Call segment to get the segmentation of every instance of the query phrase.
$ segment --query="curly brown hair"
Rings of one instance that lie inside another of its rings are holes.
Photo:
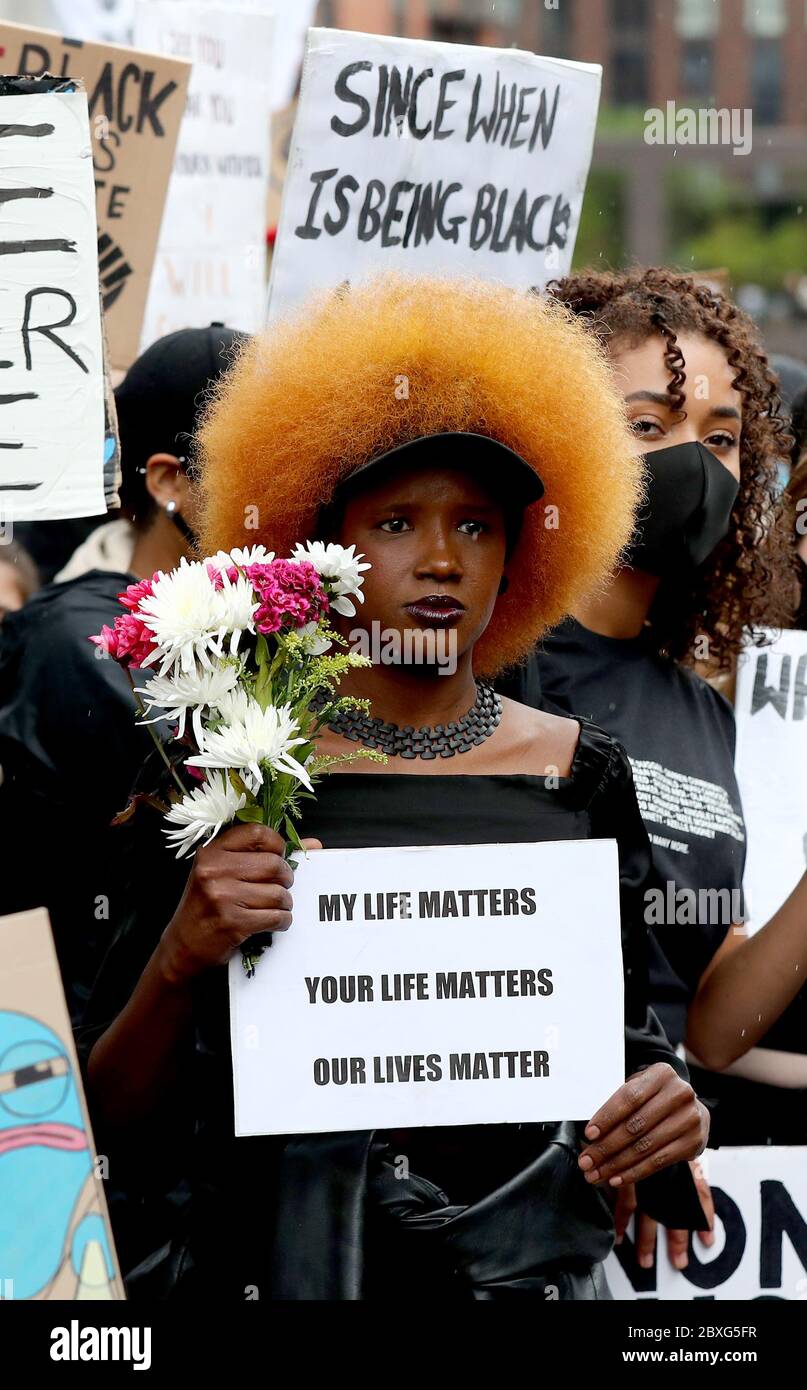
[[[549,294],[586,320],[606,348],[619,340],[637,346],[656,333],[665,340],[665,362],[670,374],[669,392],[673,409],[685,411],[686,365],[676,335],[680,332],[700,335],[720,344],[735,375],[733,383],[743,402],[740,448],[740,485],[727,536],[691,578],[678,577],[661,583],[648,620],[658,652],[692,664],[695,638],[708,637],[709,664],[716,671],[728,669],[745,641],[765,642],[758,629],[788,626],[794,612],[794,561],[791,530],[784,517],[787,505],[776,499],[777,461],[788,458],[792,444],[786,419],[782,418],[778,383],[763,350],[753,321],[724,295],[689,276],[664,268],[634,268],[613,273],[586,269],[550,284]]]

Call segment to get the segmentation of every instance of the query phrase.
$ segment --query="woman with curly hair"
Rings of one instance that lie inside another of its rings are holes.
[[[807,630],[807,386],[797,394],[792,407],[792,429],[795,440],[791,456],[792,470],[787,489],[787,496],[792,508],[792,519],[800,582],[798,586],[799,604],[793,623],[796,628]]]
[[[608,353],[632,429],[645,451],[647,493],[634,535],[614,576],[575,607],[573,616],[541,644],[534,661],[546,707],[590,715],[623,743],[630,757],[661,888],[646,917],[652,933],[651,999],[672,1041],[683,1042],[705,1066],[692,1073],[701,1095],[722,1101],[713,1118],[713,1138],[723,1142],[805,1141],[807,1137],[807,1072],[801,1067],[798,1096],[777,1085],[776,1025],[795,999],[807,972],[807,876],[777,913],[750,938],[745,934],[741,896],[746,836],[734,770],[734,718],[729,702],[692,669],[697,661],[712,674],[728,670],[757,629],[789,625],[795,589],[790,527],[781,524],[776,483],[779,463],[790,453],[790,437],[779,410],[777,385],[750,319],[722,295],[688,277],[663,268],[619,272],[580,271],[551,286],[554,297],[588,325]],[[749,1087],[705,1068],[754,1076],[758,1083]]]
[[[647,1009],[642,900],[650,853],[622,750],[596,728],[501,700],[484,680],[528,652],[539,634],[607,573],[632,528],[641,466],[597,347],[563,309],[476,282],[383,279],[314,305],[245,349],[200,429],[205,548],[242,543],[246,514],[261,521],[250,537],[283,554],[306,536],[352,544],[371,561],[360,615],[338,622],[353,641],[353,629],[407,632],[442,629],[454,636],[456,663],[380,664],[351,672],[345,691],[371,700],[371,714],[349,731],[335,722],[323,734],[322,751],[338,753],[396,735],[386,765],[364,763],[327,776],[303,825],[310,844],[350,848],[615,837],[619,848],[626,1002],[626,1082],[584,1126],[575,1122],[234,1139],[225,962],[253,932],[293,929],[292,873],[277,834],[258,824],[231,828],[197,853],[189,877],[165,855],[160,887],[157,858],[141,844],[135,851],[131,922],[109,956],[91,1007],[89,1085],[99,1127],[153,1133],[155,1116],[176,1112],[177,1095],[193,1096],[195,1185],[182,1286],[186,1296],[242,1297],[254,1285],[265,1299],[487,1300],[515,1293],[571,1299],[607,1298],[600,1266],[614,1239],[610,1195],[635,1178],[647,1209],[699,1226],[705,1222],[685,1163],[705,1142],[704,1116],[677,1058]],[[465,727],[475,711],[474,735],[450,742],[446,730]],[[593,485],[586,472],[595,448],[601,468]],[[545,524],[550,509],[565,518],[560,529]],[[399,1154],[407,1156],[409,1177],[400,1181]]]

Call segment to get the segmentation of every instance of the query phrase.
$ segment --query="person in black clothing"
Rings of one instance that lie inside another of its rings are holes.
[[[98,978],[83,1041],[95,1124],[113,1153],[174,1122],[177,1162],[193,1164],[188,1236],[131,1275],[130,1297],[173,1291],[183,1298],[241,1299],[255,1285],[264,1299],[489,1300],[515,1293],[569,1299],[606,1297],[600,1265],[614,1238],[608,1193],[635,1177],[648,1209],[704,1223],[686,1163],[705,1144],[704,1114],[647,1003],[641,906],[650,857],[624,753],[601,730],[504,701],[500,717],[464,753],[438,759],[428,737],[421,753],[328,775],[302,825],[311,848],[616,837],[619,851],[625,976],[626,1084],[583,1126],[563,1116],[554,1124],[234,1139],[226,963],[239,944],[257,932],[293,929],[292,873],[279,835],[257,824],[229,828],[197,853],[191,869],[166,857],[159,821],[133,819],[131,913]],[[245,353],[201,431],[206,548],[237,545],[246,504],[259,506],[262,542],[282,555],[307,534],[355,545],[371,562],[360,617],[339,620],[342,632],[442,627],[454,636],[457,665],[379,665],[351,672],[344,690],[368,698],[377,720],[436,729],[460,718],[479,697],[478,680],[527,649],[548,617],[608,568],[631,526],[638,468],[594,345],[563,316],[510,290],[459,281],[380,279],[277,328]],[[575,371],[588,400],[588,421],[570,424],[554,378],[558,362]],[[601,460],[601,482],[580,488],[577,471],[595,443]],[[319,751],[341,754],[356,746],[328,727]],[[563,505],[561,533],[544,526],[547,509]],[[394,1157],[410,1156],[409,1179],[396,1180]],[[389,385],[403,373],[409,392],[399,399]],[[596,521],[600,549],[583,545]]]
[[[48,585],[3,624],[0,645],[0,838],[4,852],[4,871],[0,881],[0,914],[45,905],[50,914],[70,1014],[77,1024],[108,941],[116,912],[122,907],[115,871],[116,836],[109,823],[124,808],[135,773],[152,746],[148,731],[135,725],[135,700],[126,673],[88,640],[118,613],[117,595],[129,585],[161,568],[170,570],[189,549],[188,528],[195,520],[194,486],[184,466],[188,443],[206,387],[227,367],[229,351],[240,335],[219,326],[176,333],[151,346],[132,367],[116,393],[122,451],[124,512],[131,522],[131,539],[118,559],[104,560],[99,545],[95,562],[116,568],[94,567],[67,582]],[[36,850],[31,849],[31,826],[51,829],[35,836]]]
[[[10,613],[18,611],[40,587],[40,580],[36,565],[24,547],[14,540],[3,542],[0,552],[0,623]]]
[[[795,398],[792,405],[791,425],[794,437],[792,456],[792,471],[788,487],[788,495],[794,510],[795,543],[799,566],[799,605],[792,626],[807,631],[807,387],[804,387]]]
[[[789,436],[779,415],[776,385],[750,320],[721,295],[672,271],[653,269],[610,274],[583,271],[557,283],[552,292],[605,341],[632,428],[646,452],[648,494],[629,548],[609,585],[576,606],[573,616],[546,638],[510,688],[530,699],[523,682],[539,683],[544,707],[593,718],[623,743],[631,760],[642,814],[651,840],[659,887],[647,902],[646,920],[651,930],[651,1000],[673,1042],[685,1044],[701,1064],[692,1071],[695,1086],[713,1108],[712,1142],[807,1141],[807,1089],[783,1090],[775,1110],[768,1095],[776,1081],[774,1053],[767,1060],[768,1087],[717,1074],[754,1048],[754,1076],[766,1065],[765,1048],[807,1051],[807,1003],[798,988],[807,970],[807,875],[771,922],[747,938],[741,894],[746,835],[734,767],[734,717],[728,701],[693,669],[698,660],[710,672],[726,670],[756,627],[787,625],[792,608],[793,569],[790,539],[775,502],[778,463],[789,451]],[[671,1247],[678,1268],[687,1264],[683,1235]],[[655,1237],[651,1231],[641,1252],[647,1264]]]

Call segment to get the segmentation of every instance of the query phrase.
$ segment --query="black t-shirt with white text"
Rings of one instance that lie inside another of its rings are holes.
[[[734,768],[735,725],[731,705],[701,678],[657,654],[643,634],[634,639],[617,639],[595,634],[571,618],[544,639],[528,664],[499,687],[515,699],[561,713],[588,717],[623,744],[631,761],[639,806],[651,841],[658,882],[649,901],[651,1002],[674,1044],[683,1041],[687,1009],[702,975],[733,923],[743,919],[742,882],[745,857],[745,830]]]

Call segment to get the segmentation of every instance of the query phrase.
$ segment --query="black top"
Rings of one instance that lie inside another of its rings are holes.
[[[793,622],[793,627],[802,630],[807,630],[807,563],[801,555],[798,556],[801,580],[800,603]]]
[[[3,872],[0,876],[0,914],[45,905],[50,912],[70,1013],[76,1021],[111,936],[111,924],[118,906],[118,878],[110,855],[114,845],[108,823],[124,807],[136,773],[152,746],[148,730],[136,727],[134,699],[127,675],[111,658],[102,659],[89,639],[122,612],[116,595],[134,580],[129,574],[93,571],[72,581],[48,586],[5,620],[0,629],[0,839],[3,849]]]
[[[741,891],[745,857],[745,830],[734,766],[734,714],[729,703],[700,677],[656,653],[644,635],[627,641],[595,634],[571,618],[546,638],[511,687],[515,698],[531,704],[540,685],[542,707],[595,720],[625,746],[631,761],[639,805],[650,838],[659,891],[651,910],[650,999],[670,1039],[677,1044],[684,1039],[687,1008],[702,975],[733,922],[743,918]],[[730,890],[721,901],[704,890]]]
[[[193,1190],[187,1231],[173,1246],[186,1252],[177,1281],[177,1261],[170,1265],[170,1280],[182,1295],[244,1298],[245,1285],[258,1285],[264,1298],[363,1298],[400,1286],[401,1260],[410,1269],[418,1289],[436,1281],[444,1296],[491,1297],[504,1289],[539,1290],[552,1270],[589,1268],[607,1254],[613,1235],[607,1198],[586,1184],[575,1163],[581,1139],[575,1124],[462,1127],[463,1163],[453,1161],[451,1131],[410,1132],[411,1180],[395,1181],[392,1163],[407,1135],[357,1134],[235,1138],[226,968],[210,970],[196,982],[196,1053],[186,1059],[187,1120],[195,1125],[194,1145],[185,1147],[182,1118],[172,1103],[176,1172],[193,1162]],[[318,836],[328,848],[615,838],[619,849],[626,1001],[626,1074],[659,1060],[686,1074],[647,1008],[642,893],[651,858],[623,752],[603,732],[584,724],[570,776],[552,788],[535,776],[331,774],[322,783],[301,831]],[[82,1046],[85,1053],[127,1000],[182,892],[189,865],[167,853],[159,818],[145,807],[127,829],[133,864],[129,919],[107,957],[90,1004]],[[701,1221],[686,1164],[641,1184],[645,1207],[683,1226]],[[168,1161],[168,1133],[161,1121],[161,1145],[153,1146],[151,1125],[141,1155],[128,1137],[125,1153],[110,1162]],[[130,1293],[154,1297],[154,1268],[132,1280]],[[112,1155],[113,1141],[95,1130],[100,1148]],[[271,951],[258,968],[271,970]]]

